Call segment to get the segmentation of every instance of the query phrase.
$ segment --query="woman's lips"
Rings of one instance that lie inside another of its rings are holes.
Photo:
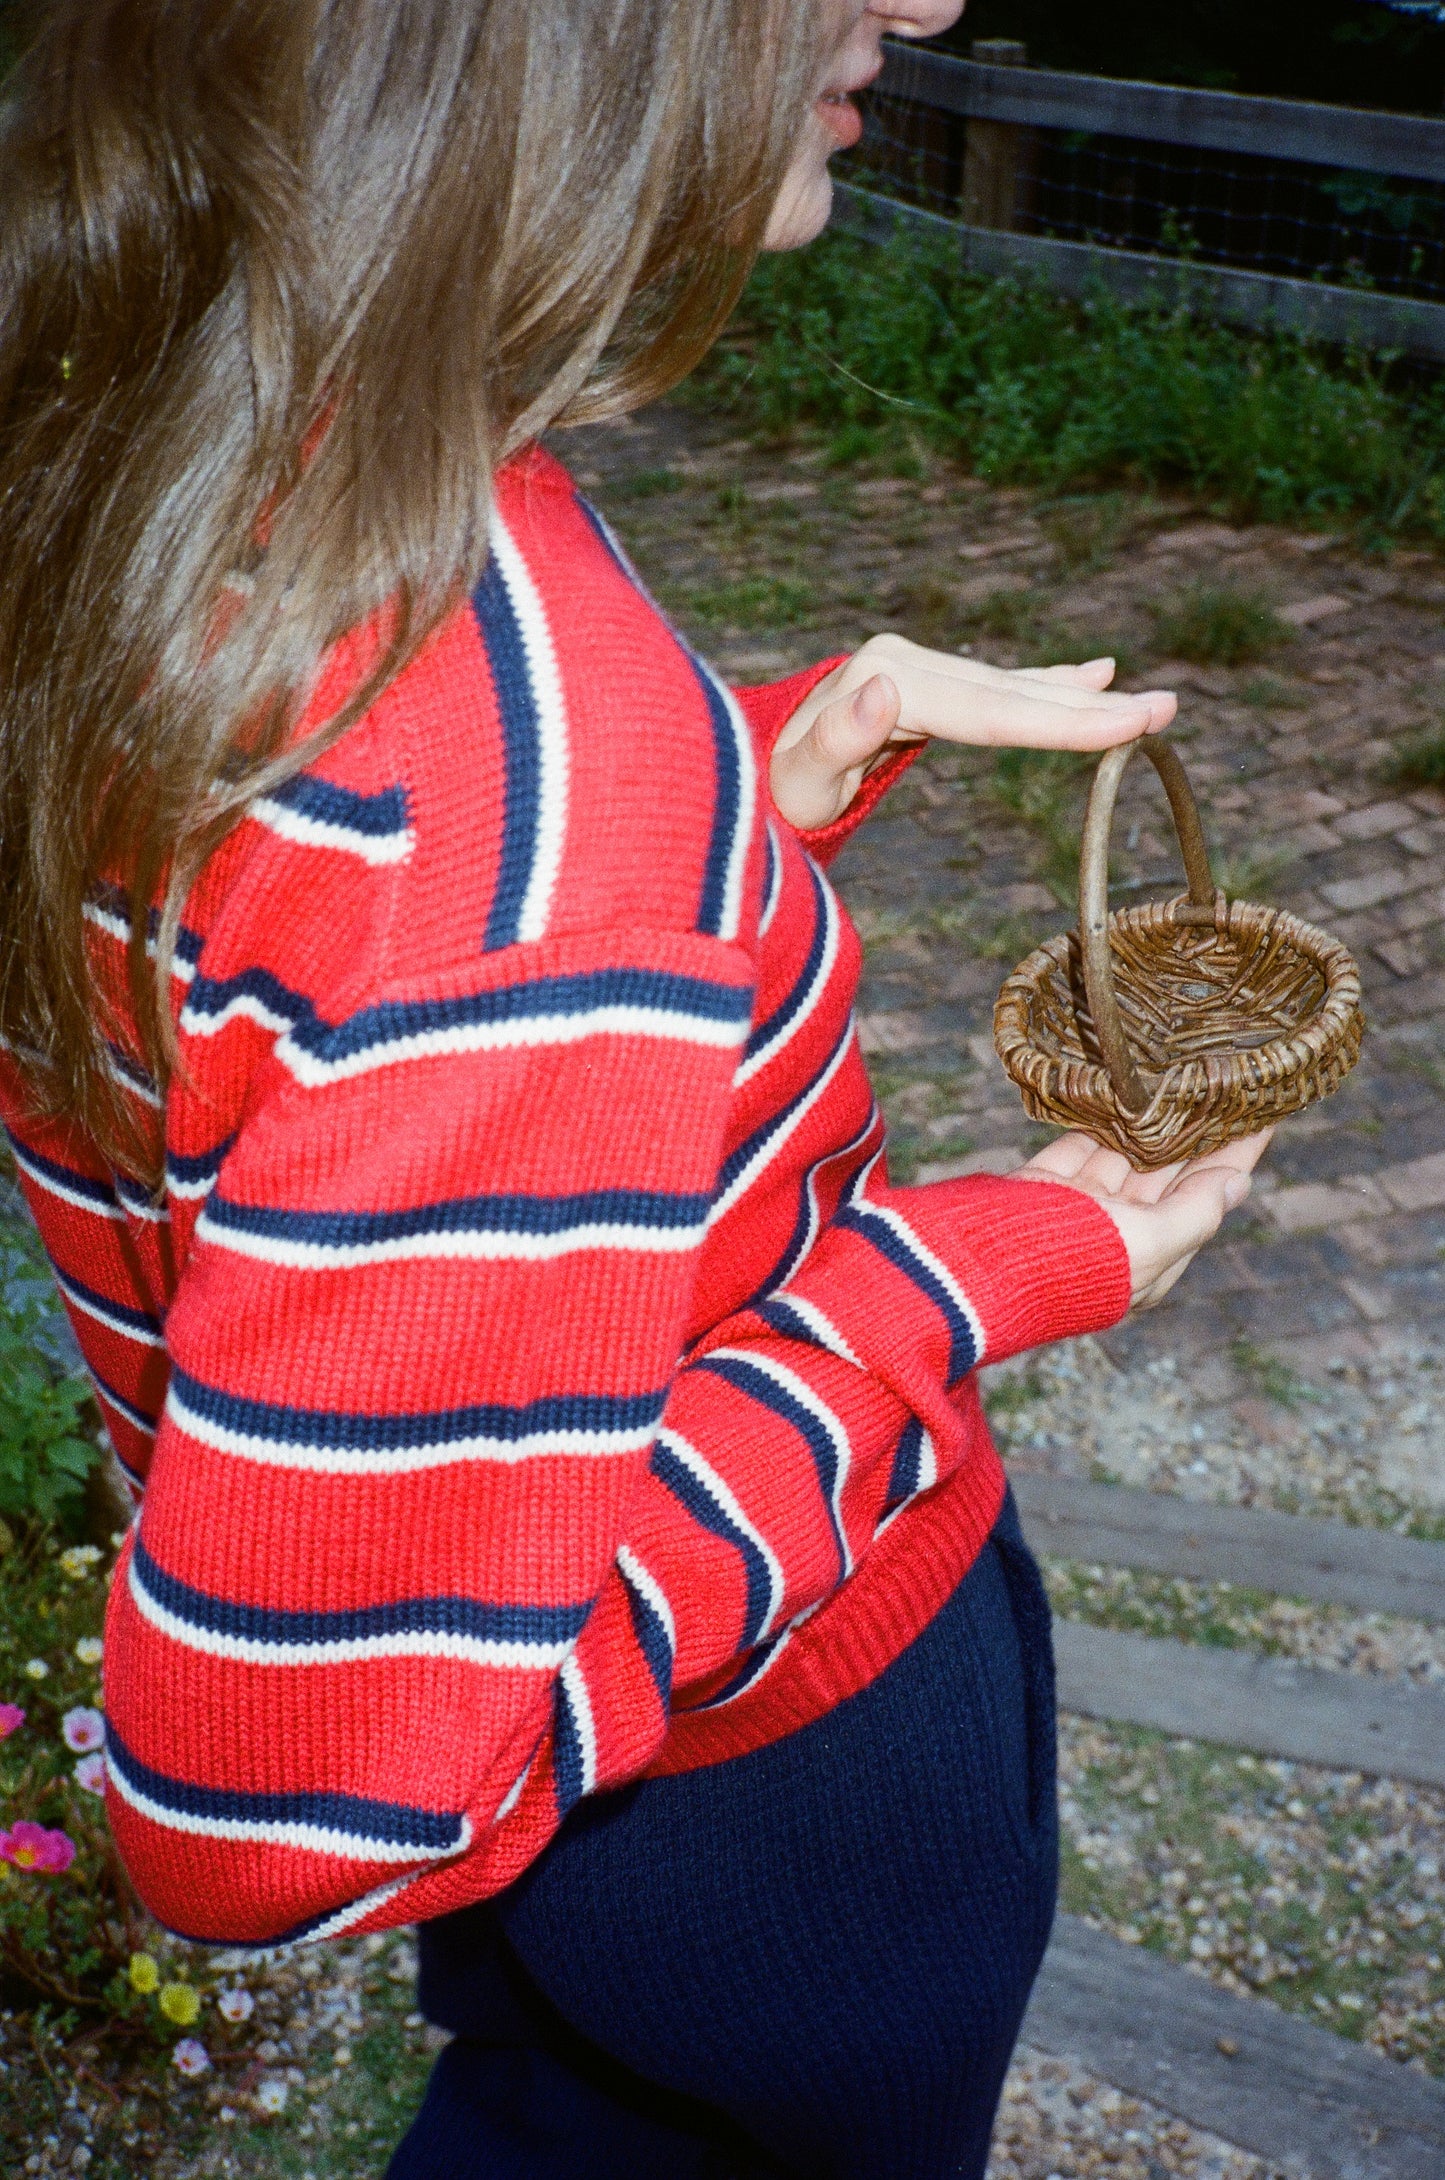
[[[849,94],[844,92],[827,92],[816,101],[816,109],[824,126],[842,149],[852,149],[859,141],[863,133],[863,117]]]

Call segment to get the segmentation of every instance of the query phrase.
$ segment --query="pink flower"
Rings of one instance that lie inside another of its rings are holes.
[[[67,1746],[76,1753],[85,1753],[102,1748],[105,1736],[104,1718],[98,1710],[84,1706],[72,1708],[62,1718],[62,1734]]]
[[[73,1842],[62,1830],[48,1830],[28,1820],[19,1820],[8,1832],[0,1831],[0,1858],[19,1869],[41,1873],[59,1873],[67,1870],[77,1852]]]
[[[91,1794],[103,1795],[105,1788],[105,1758],[100,1752],[85,1755],[74,1767],[74,1776],[78,1785]]]
[[[209,2069],[210,2061],[205,2048],[197,2039],[187,2037],[178,2041],[173,2052],[173,2063],[182,2074],[188,2077],[196,2077]]]
[[[8,1703],[2,1703],[0,1707],[0,1739],[4,1738],[19,1728],[25,1722],[26,1714],[24,1708]]]
[[[254,2010],[254,1996],[242,1986],[222,1991],[217,2000],[217,2010],[228,2023],[241,2023],[249,2019]]]

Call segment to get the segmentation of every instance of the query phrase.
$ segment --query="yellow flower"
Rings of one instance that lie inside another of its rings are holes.
[[[160,2009],[167,2019],[182,2027],[188,2027],[198,2019],[201,2003],[199,1994],[193,1986],[183,1982],[171,1982],[162,1987],[159,1998]]]
[[[142,1994],[150,1994],[158,1988],[160,1979],[158,1966],[154,1958],[142,1951],[131,1956],[128,1968],[129,1981],[133,1989]]]

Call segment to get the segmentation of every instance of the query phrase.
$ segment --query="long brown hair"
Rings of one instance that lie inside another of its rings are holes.
[[[481,574],[492,469],[547,426],[618,413],[668,388],[698,361],[731,309],[757,249],[815,78],[822,25],[817,0],[51,0],[0,116],[0,1030],[46,1109],[75,1116],[117,1164],[153,1172],[156,1155],[117,1093],[107,1046],[121,1032],[116,998],[97,989],[84,936],[84,905],[102,874],[124,883],[132,911],[129,1006],[148,1065],[164,1081],[175,1052],[166,973],[183,903],[200,868],[251,802],[347,727]],[[379,614],[389,637],[379,668],[317,737],[296,729],[323,653],[347,630]]]

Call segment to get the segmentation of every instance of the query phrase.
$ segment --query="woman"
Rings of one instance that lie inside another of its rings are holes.
[[[882,35],[943,29],[955,0],[410,0],[61,0],[22,69],[7,120],[0,400],[4,1117],[119,1456],[146,1497],[116,1570],[105,1652],[111,1823],[136,1884],[161,1921],[197,1939],[259,1945],[421,1923],[424,2005],[454,2032],[394,2175],[976,2174],[1054,1899],[1052,1696],[1046,1611],[977,1402],[976,1364],[1109,1323],[1164,1290],[1245,1190],[1257,1145],[1149,1180],[1067,1136],[1016,1177],[894,1189],[850,1016],[860,948],[820,869],[925,738],[1095,749],[1167,723],[1174,700],[1109,694],[1110,664],[1007,676],[884,638],[779,686],[730,695],[667,627],[538,434],[625,409],[674,384],[715,337],[758,247],[799,246],[827,219],[829,152],[853,140]]]

